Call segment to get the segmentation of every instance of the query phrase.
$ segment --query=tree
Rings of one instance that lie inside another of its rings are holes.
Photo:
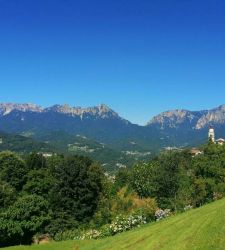
[[[130,180],[131,178],[131,185],[138,195],[143,198],[146,197],[154,197],[156,194],[156,188],[155,190],[156,184],[155,185],[156,175],[156,167],[153,162],[149,162],[151,163],[140,163],[136,165],[132,168],[131,175]]]
[[[48,202],[43,198],[39,196],[35,195],[26,195],[21,197],[12,205],[5,211],[0,214],[0,238],[1,246],[16,244],[27,244],[31,243],[33,236],[37,233],[42,231],[47,223],[49,222],[50,218],[48,207]]]
[[[46,167],[46,160],[42,154],[32,153],[28,155],[26,159],[26,163],[27,165],[30,170],[43,168]]]
[[[16,193],[15,189],[6,182],[2,181],[0,181],[0,211],[6,208],[14,202],[16,198]]]
[[[194,181],[194,191],[193,196],[195,204],[195,206],[200,206],[206,202],[207,191],[206,190],[206,183],[204,179],[202,178],[196,178]]]
[[[11,152],[3,152],[1,153],[0,154],[0,179],[5,181],[8,183],[18,191],[20,191],[22,188],[26,180],[26,175],[28,171],[24,161],[18,156],[15,154]]]
[[[168,208],[176,209],[176,201],[180,184],[182,180],[183,175],[181,170],[189,168],[187,167],[190,163],[190,159],[186,152],[182,153],[178,152],[167,152],[169,153],[164,153],[159,156],[157,160],[158,164],[157,165],[157,176],[156,181],[157,197],[157,201],[161,208]]]
[[[115,181],[113,187],[114,190],[112,191],[115,193],[120,189],[123,187],[127,186],[129,184],[130,178],[130,171],[126,168],[122,168],[120,169],[119,169],[115,176]]]
[[[194,158],[192,166],[194,171],[195,179],[195,192],[193,193],[194,201],[197,207],[205,203],[221,197],[225,194],[224,184],[225,180],[225,147],[215,144],[209,143],[203,146],[204,154]]]
[[[27,181],[25,185],[23,187],[23,191],[29,194],[34,194],[39,195],[47,199],[49,198],[49,194],[54,186],[55,180],[51,173],[49,169],[46,169],[42,168],[40,169],[35,169],[30,171],[27,175]]]
[[[56,216],[56,220],[60,225],[61,229],[63,227],[63,223],[65,223],[65,228],[72,227],[77,224],[76,221],[82,222],[86,222],[90,220],[96,210],[102,188],[102,183],[103,173],[101,168],[87,157],[77,156],[69,156],[71,157],[66,157],[62,165],[62,163],[56,167],[55,173],[55,177],[56,181],[51,195],[51,200],[52,208]],[[66,217],[66,223],[64,222]]]

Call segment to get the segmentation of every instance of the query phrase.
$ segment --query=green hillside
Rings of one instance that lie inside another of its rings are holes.
[[[102,143],[100,143],[84,136],[78,135],[71,135],[61,131],[53,132],[49,134],[46,134],[39,138],[32,138],[29,133],[22,133],[22,135],[12,134],[7,133],[0,131],[0,151],[7,151],[7,150],[19,153],[44,152],[52,152],[68,154],[73,154],[87,156],[101,163],[107,171],[114,171],[120,167],[125,165],[131,167],[135,162],[143,160],[149,160],[151,157],[151,153],[134,144],[130,150],[131,154],[117,150],[113,149]]]
[[[46,143],[27,137],[19,135],[10,134],[0,131],[0,142],[1,140],[0,147],[0,151],[4,151],[7,150],[16,152],[21,153],[39,152],[54,152],[57,150],[52,146],[51,146]]]
[[[94,250],[101,249],[114,250],[125,249],[134,250],[139,249],[144,250],[155,249],[167,249],[165,250],[174,249],[200,249],[205,250],[210,249],[225,250],[225,199],[206,205],[202,207],[164,220],[156,223],[147,225],[138,229],[123,233],[119,235],[101,240],[77,241],[73,241],[54,243],[43,245],[27,247],[22,246],[18,247],[4,248],[8,250],[83,250]]]
[[[112,148],[105,144],[94,140],[82,135],[72,135],[62,131],[55,131],[50,133],[44,134],[37,139],[46,143],[50,146],[51,145],[56,148],[61,152],[67,154],[73,154],[87,156],[101,163],[107,171],[114,171],[121,166],[125,165],[128,167],[130,167],[137,162],[144,160],[148,160],[152,158],[151,152],[148,151],[137,143],[130,143],[125,152],[119,149]]]

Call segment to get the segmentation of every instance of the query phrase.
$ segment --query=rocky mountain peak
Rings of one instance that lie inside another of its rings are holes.
[[[12,112],[13,111],[31,112],[41,112],[44,110],[41,107],[34,104],[28,103],[21,104],[13,103],[0,103],[0,115],[6,115]]]
[[[96,107],[100,108],[98,109],[104,112],[109,112],[113,110],[111,109],[105,104],[101,104]]]
[[[176,109],[176,110],[167,111],[160,114],[152,118],[148,124],[147,124],[148,126],[152,125],[156,125],[160,127],[161,129],[168,128],[175,128],[179,125],[183,123],[188,121],[189,123],[193,123],[191,122],[197,118],[195,117],[199,115],[198,114],[197,112],[191,112],[187,110],[180,109]]]
[[[225,105],[222,105],[214,109],[207,111],[198,121],[195,128],[197,129],[201,129],[207,126],[212,125],[221,125],[225,123]]]
[[[62,105],[56,104],[52,106],[45,109],[44,111],[47,112],[55,112],[67,114],[71,113],[73,111],[71,110],[72,108],[67,104]]]
[[[172,128],[177,128],[181,126],[184,127],[191,129],[196,129],[198,130],[203,128],[208,127],[211,125],[221,125],[225,123],[225,105],[222,105],[218,107],[211,110],[196,111],[182,110],[178,109],[176,110],[168,111],[164,112],[152,118],[148,124],[146,125],[150,126],[154,126],[157,127],[161,129]]]
[[[92,111],[95,112],[100,115],[109,114],[116,116],[120,116],[118,114],[106,105],[104,104],[100,104],[100,105],[93,107]]]
[[[224,111],[225,111],[225,105],[220,105],[217,109],[217,110]]]
[[[74,116],[79,116],[82,120],[83,118],[88,119],[92,118],[95,119],[115,118],[126,121],[120,117],[117,113],[104,104],[101,104],[97,106],[89,107],[85,108],[79,107],[72,107],[67,104],[60,105],[58,104],[52,106],[44,109],[34,104],[24,103],[26,104],[6,103],[1,103],[0,106],[0,115],[3,116],[10,114],[12,111],[29,112],[44,113],[48,113],[53,112],[66,115],[76,117]]]
[[[86,114],[88,114],[94,116],[102,116],[100,117],[109,116],[115,116],[119,117],[120,116],[106,105],[105,104],[101,104],[97,106],[84,108],[78,107],[71,107],[67,104],[61,105],[59,105],[58,104],[51,107],[45,109],[45,112],[56,112],[70,115],[75,116],[82,116]]]

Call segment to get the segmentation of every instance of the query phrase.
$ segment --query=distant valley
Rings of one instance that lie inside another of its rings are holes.
[[[7,149],[18,151],[25,151],[30,149],[36,151],[54,151],[68,153],[75,153],[88,155],[104,164],[109,169],[126,165],[131,165],[136,161],[146,159],[157,153],[164,148],[169,147],[186,147],[198,145],[207,141],[207,132],[210,125],[214,126],[217,137],[225,137],[225,106],[220,106],[211,110],[196,111],[180,110],[176,110],[164,112],[154,117],[144,126],[140,126],[132,123],[122,118],[114,111],[104,104],[90,108],[72,107],[65,105],[57,105],[47,108],[43,108],[33,104],[0,103],[0,130],[3,134],[7,134],[7,138],[0,134],[3,138],[3,142],[8,142],[10,135],[14,137],[15,141],[20,138],[27,147],[22,150],[11,143],[12,144],[0,144],[0,149]]]

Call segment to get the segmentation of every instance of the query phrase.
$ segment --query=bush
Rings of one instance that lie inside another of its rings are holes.
[[[150,222],[155,220],[155,212],[158,210],[157,205],[154,199],[149,198],[146,198],[142,199],[135,199],[133,203],[134,203],[134,207],[136,207],[135,211],[134,209],[135,214],[137,214],[145,217],[146,218],[146,222]]]
[[[81,230],[77,229],[73,229],[75,230],[68,230],[64,232],[59,232],[55,234],[54,239],[56,241],[61,241],[72,240],[79,239],[82,234]]]
[[[184,207],[184,210],[185,212],[194,208],[193,207],[192,205],[188,205]]]
[[[85,239],[97,239],[115,235],[116,234],[126,231],[130,230],[133,228],[138,227],[144,224],[146,224],[146,219],[144,216],[137,214],[132,214],[134,215],[127,216],[123,216],[121,215],[116,217],[114,221],[110,224],[104,226],[99,230],[90,230],[84,233],[84,234],[77,238],[78,239],[84,240]]]
[[[102,232],[98,230],[94,229],[92,229],[86,232],[80,237],[76,238],[80,240],[89,239],[98,239],[103,237]]]
[[[169,217],[171,214],[171,210],[169,209],[161,210],[163,209],[158,209],[155,213],[155,217],[157,221],[158,221],[165,218]]]
[[[144,224],[146,224],[146,218],[143,216],[139,214],[132,214],[134,215],[127,216],[123,216],[121,215],[116,217],[114,221],[111,224],[105,225],[98,230],[97,229],[93,229],[85,231],[85,232],[78,229],[62,232],[56,234],[54,238],[55,241],[76,240],[94,239],[98,239],[110,236],[112,236],[125,231],[131,230],[132,228],[139,227]]]
[[[146,219],[144,216],[136,214],[128,216],[120,216],[116,217],[115,221],[112,222],[109,227],[111,232],[111,235],[115,235],[115,234],[130,230],[131,229],[135,227],[138,227],[143,224],[146,224]]]

